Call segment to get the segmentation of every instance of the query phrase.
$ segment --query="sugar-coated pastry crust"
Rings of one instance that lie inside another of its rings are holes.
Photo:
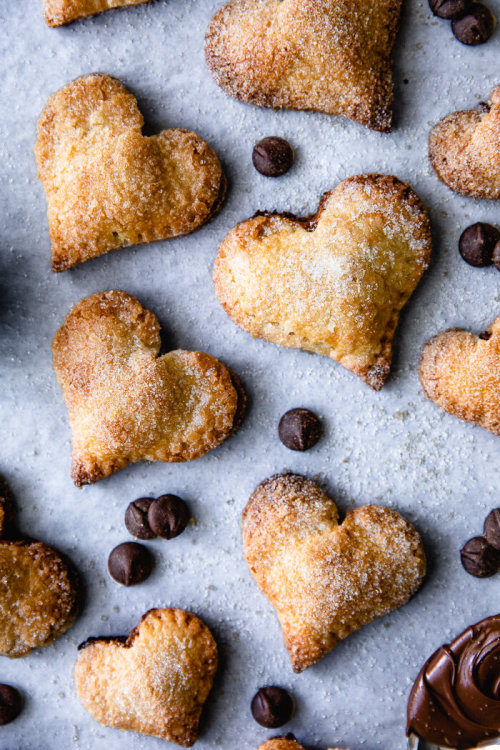
[[[413,526],[394,510],[376,505],[368,505],[351,510],[339,526],[337,506],[315,482],[296,475],[276,475],[262,482],[253,493],[244,511],[242,529],[245,558],[256,581],[277,611],[294,672],[300,672],[320,659],[337,645],[339,641],[364,625],[404,604],[418,589],[425,572],[425,555],[421,539]]]
[[[84,707],[101,724],[125,730],[130,730],[158,737],[189,748],[196,741],[202,709],[210,691],[217,668],[217,646],[209,628],[195,615],[179,609],[152,609],[144,615],[138,627],[133,630],[127,639],[105,638],[90,639],[81,647],[75,667],[74,677],[77,693]]]
[[[112,250],[130,245],[177,237],[193,232],[207,222],[220,207],[225,191],[225,180],[218,157],[208,143],[193,132],[171,128],[149,138],[142,135],[143,119],[135,98],[121,82],[107,75],[92,74],[83,76],[68,84],[50,97],[39,119],[35,152],[39,178],[46,191],[53,271],[61,271]]]
[[[429,153],[431,162],[439,178],[453,191],[470,197],[486,199],[500,199],[500,84],[493,91],[488,102],[482,105],[482,109],[478,109],[454,112],[438,122],[431,131],[429,139]]]
[[[426,396],[445,411],[461,419],[475,423],[500,436],[500,315],[481,337],[460,329],[449,330],[435,336],[423,348],[419,371],[421,382]]]
[[[398,25],[401,4],[399,0],[255,0],[231,0],[217,12],[207,30],[205,47],[207,63],[217,83],[229,94],[243,101],[266,107],[318,111],[333,115],[342,115],[373,129],[386,132],[391,130],[393,91],[391,56]]]
[[[46,23],[50,26],[55,27],[69,23],[77,19],[90,16],[110,9],[142,4],[150,1],[148,0],[43,0],[43,6]]]
[[[13,516],[12,497],[0,477],[0,654],[13,658],[27,655],[33,649],[51,644],[72,625],[78,610],[79,583],[77,574],[71,563],[50,547],[40,542],[31,540],[10,541],[5,538],[10,534]]]
[[[283,346],[298,348],[329,356],[360,377],[376,391],[382,387],[389,373],[392,355],[392,343],[401,310],[410,297],[428,264],[431,250],[430,224],[424,208],[410,187],[394,177],[374,174],[351,177],[323,196],[316,215],[301,220],[289,214],[263,214],[238,224],[220,244],[213,275],[216,293],[225,310],[237,324],[252,335]]]
[[[285,737],[277,737],[268,740],[263,743],[259,745],[258,750],[306,750],[297,740]]]
[[[216,447],[231,434],[241,420],[245,400],[243,390],[235,375],[223,364],[208,354],[178,350],[160,356],[160,328],[156,316],[144,308],[136,298],[124,292],[114,290],[92,295],[75,305],[54,337],[53,346],[54,368],[69,414],[73,437],[73,456],[72,477],[78,486],[94,482],[107,476],[131,463],[141,460],[177,462],[195,459]]]

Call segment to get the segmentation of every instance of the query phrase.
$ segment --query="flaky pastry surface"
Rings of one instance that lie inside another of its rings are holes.
[[[380,131],[391,131],[393,92],[391,57],[399,20],[401,0],[273,0],[231,0],[216,13],[207,30],[205,47],[207,63],[217,83],[229,94],[243,101],[266,107],[318,111],[334,115],[343,115],[361,124]]]
[[[445,411],[461,419],[475,423],[500,436],[500,317],[498,317],[484,334],[482,338],[464,330],[456,329],[448,330],[432,338],[424,347],[422,352],[419,371],[421,383],[427,397]]]
[[[115,290],[92,295],[75,305],[54,337],[53,344],[54,368],[69,414],[73,438],[73,455],[72,476],[78,486],[99,480],[131,463],[141,460],[176,462],[195,459],[216,447],[230,435],[240,420],[244,393],[227,366],[208,354],[178,350],[160,356],[160,328],[156,316],[144,308],[136,298],[124,292]]]
[[[13,518],[12,499],[0,477],[0,654],[13,658],[27,655],[33,649],[51,644],[71,626],[77,614],[79,585],[76,572],[68,561],[64,560],[54,549],[38,541],[10,541],[5,538]]]
[[[52,270],[61,271],[112,250],[130,245],[177,237],[193,232],[207,222],[219,208],[225,192],[225,180],[218,157],[208,143],[193,132],[171,128],[149,138],[142,135],[143,119],[134,96],[118,80],[106,75],[92,74],[83,76],[68,84],[50,97],[39,119],[35,152],[39,177],[47,196],[49,229],[52,249]]]
[[[337,506],[316,483],[297,475],[276,475],[262,482],[253,493],[243,513],[242,530],[245,558],[253,576],[276,610],[281,624],[284,638],[294,671],[300,672],[319,660],[353,631],[406,603],[419,587],[425,572],[425,554],[420,536],[409,522],[394,510],[376,505],[368,505],[349,511],[339,526]]]
[[[43,0],[43,6],[46,23],[50,26],[55,27],[69,23],[77,19],[89,16],[111,9],[141,4],[148,2],[150,0]]]
[[[482,109],[459,111],[450,114],[438,122],[431,131],[429,138],[429,152],[431,163],[440,179],[450,188],[457,193],[476,198],[489,199],[500,199],[500,84],[493,91],[488,102],[482,104]]]
[[[220,245],[213,272],[216,293],[225,310],[238,325],[252,335],[283,346],[298,348],[329,356],[360,377],[376,391],[382,387],[389,373],[392,355],[392,343],[401,310],[410,297],[428,264],[431,250],[430,224],[424,208],[412,189],[393,176],[362,175],[347,179],[323,196],[316,216],[303,219],[281,214],[258,215],[237,225],[225,238]]]
[[[208,627],[196,615],[177,609],[152,609],[144,615],[138,627],[133,630],[127,639],[91,639],[82,645],[74,670],[74,679],[77,693],[84,707],[100,724],[125,730],[130,730],[158,737],[189,748],[198,737],[198,727],[203,707],[210,691],[217,668],[217,645]]]

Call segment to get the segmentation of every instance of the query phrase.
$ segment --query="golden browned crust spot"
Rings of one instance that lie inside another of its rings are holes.
[[[243,101],[265,107],[318,111],[334,115],[343,115],[372,129],[387,132],[391,130],[393,94],[392,72],[392,50],[397,32],[401,4],[400,0],[380,0],[376,3],[359,0],[232,0],[220,9],[213,18],[206,33],[205,49],[207,62],[216,82],[229,94]]]
[[[371,174],[351,177],[323,196],[316,214],[302,220],[290,214],[261,214],[239,224],[228,234],[220,245],[213,272],[216,295],[227,313],[238,325],[252,335],[283,346],[303,349],[328,356],[359,376],[373,389],[380,390],[388,376],[392,355],[392,343],[401,310],[412,294],[429,262],[431,249],[430,223],[423,205],[410,187],[395,177]]]
[[[481,337],[460,329],[448,330],[432,338],[423,348],[419,369],[420,379],[426,396],[443,410],[459,418],[479,425],[500,437],[500,317],[498,317]]]
[[[35,151],[39,178],[46,191],[53,271],[62,271],[92,258],[122,247],[176,237],[193,232],[207,222],[220,207],[225,193],[225,180],[219,159],[209,144],[193,132],[171,128],[149,138],[142,135],[143,119],[134,96],[118,80],[106,75],[92,74],[76,79],[51,96],[39,119]]]
[[[70,23],[75,20],[93,15],[111,9],[141,4],[148,2],[150,0],[43,0],[43,5],[45,20],[49,26],[55,27]]]
[[[196,615],[177,609],[153,609],[146,613],[127,639],[90,639],[79,652],[74,672],[74,677],[77,693],[83,705],[96,720],[104,725],[154,736],[188,747],[196,741],[203,706],[209,694],[217,668],[217,646],[209,629]]]
[[[376,505],[368,505],[349,511],[339,526],[336,504],[313,482],[298,475],[276,475],[262,482],[253,493],[244,511],[242,528],[245,557],[253,576],[276,610],[281,624],[284,638],[294,671],[302,671],[320,659],[337,645],[339,641],[364,625],[404,604],[418,589],[425,573],[425,554],[420,536],[409,522],[394,510]]]
[[[244,412],[244,398],[241,385],[235,386],[235,376],[219,361],[208,354],[178,350],[160,356],[160,328],[157,318],[143,307],[135,297],[119,290],[91,295],[75,305],[54,337],[53,346],[54,368],[68,411],[73,434],[73,459],[72,476],[77,486],[94,482],[107,476],[131,463],[142,460],[177,462],[195,459],[216,447],[234,431]]]
[[[482,110],[470,110],[454,112],[438,122],[430,132],[429,141],[429,154],[432,165],[441,181],[457,193],[471,197],[493,200],[500,199],[500,85],[493,90],[488,102],[482,106]]]

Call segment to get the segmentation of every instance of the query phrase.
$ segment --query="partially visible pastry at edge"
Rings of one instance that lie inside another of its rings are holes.
[[[389,374],[392,356],[392,343],[401,310],[409,299],[429,263],[431,248],[430,224],[424,206],[410,187],[393,176],[370,174],[351,177],[323,196],[316,215],[301,219],[288,214],[265,213],[242,222],[229,232],[220,245],[213,272],[216,295],[227,313],[238,325],[252,335],[283,346],[301,349],[330,357],[360,377],[373,389],[380,390]]]
[[[287,736],[273,738],[261,744],[257,750],[306,750],[292,735],[285,735]],[[347,748],[329,748],[329,750],[347,750]]]
[[[78,486],[95,482],[132,463],[142,460],[177,462],[195,459],[221,444],[239,425],[245,407],[245,395],[237,376],[218,360],[205,353],[176,350],[160,356],[160,327],[156,316],[144,308],[136,298],[126,292],[114,290],[92,295],[75,305],[54,337],[53,344],[54,368],[69,414],[73,438],[73,456],[72,477]]]
[[[493,90],[488,101],[480,104],[478,109],[474,109],[454,112],[438,122],[431,131],[429,138],[429,152],[431,163],[440,179],[452,190],[466,196],[491,200],[500,199],[500,85]]]
[[[90,16],[110,9],[142,4],[150,1],[148,0],[43,0],[43,6],[46,23],[50,26],[55,27],[69,23],[77,19]]]
[[[39,178],[43,185],[47,199],[53,271],[62,271],[92,258],[125,246],[173,238],[193,232],[207,222],[219,209],[225,193],[225,179],[219,159],[210,145],[194,132],[170,128],[148,138],[142,135],[143,118],[135,98],[121,82],[107,75],[89,74],[70,82],[50,97],[39,119],[35,152]]]
[[[419,370],[421,383],[427,397],[445,411],[459,418],[479,425],[500,437],[500,317],[498,317],[480,337],[462,329],[451,329],[432,338],[423,348]]]
[[[343,115],[376,131],[391,131],[393,95],[392,67],[392,50],[397,32],[401,4],[400,0],[280,0],[231,0],[216,13],[207,29],[205,49],[207,62],[216,82],[229,94],[243,101],[265,107],[318,111],[333,115]]]

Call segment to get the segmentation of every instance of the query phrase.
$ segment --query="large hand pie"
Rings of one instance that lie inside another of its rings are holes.
[[[196,741],[202,709],[210,691],[217,668],[217,646],[209,629],[196,615],[177,609],[153,609],[146,613],[139,624],[128,637],[92,638],[82,644],[75,667],[74,677],[77,693],[86,710],[99,722],[104,725],[155,736],[189,748]]]
[[[375,130],[391,131],[393,88],[391,69],[391,56],[398,25],[401,2],[397,0],[279,0],[231,0],[212,19],[206,35],[206,57],[208,65],[217,83],[231,95],[246,102],[266,107],[317,111],[335,115],[343,115]]]
[[[47,196],[53,271],[61,271],[94,257],[124,246],[181,236],[194,231],[207,222],[219,208],[225,192],[225,180],[218,157],[210,146],[196,134],[185,130],[171,129],[150,137],[142,136],[143,119],[134,96],[118,80],[106,75],[95,74],[84,76],[68,84],[50,97],[39,119],[35,151],[39,176]]]
[[[294,671],[300,672],[319,660],[349,634],[375,619],[403,605],[418,589],[425,572],[425,555],[420,537],[412,525],[394,510],[376,505],[368,505],[349,511],[339,526],[337,506],[315,483],[297,475],[275,475],[257,486],[244,511],[242,528],[245,557],[253,576],[276,610],[281,624],[284,638]]]
[[[420,365],[420,379],[427,397],[448,413],[467,421],[473,422],[500,436],[500,317],[498,317],[486,332],[478,336],[463,330],[457,329],[448,330],[432,338],[423,348]]]
[[[75,20],[96,14],[110,9],[140,4],[148,2],[150,0],[43,0],[43,4],[45,19],[48,25],[54,27],[63,25]]]
[[[392,342],[401,310],[410,297],[428,264],[431,250],[430,226],[425,210],[413,190],[395,177],[379,175],[363,175],[347,179],[322,197],[317,214],[302,220],[287,214],[262,214],[241,223],[227,235],[220,246],[214,269],[215,291],[225,310],[238,325],[253,335],[284,346],[298,348],[329,356],[362,378],[368,385],[377,390],[383,386],[389,372],[392,354]]]
[[[429,139],[429,153],[431,162],[439,178],[453,191],[470,197],[488,199],[500,199],[500,85],[493,90],[488,102],[482,103],[479,109],[454,112],[438,122],[431,131]]]
[[[110,291],[92,295],[75,305],[54,337],[53,346],[54,368],[69,414],[73,435],[73,456],[72,477],[78,486],[94,482],[107,476],[131,463],[141,460],[176,462],[197,458],[224,441],[238,425],[244,409],[245,396],[238,379],[226,366],[208,354],[178,350],[160,356],[160,328],[156,316],[144,309],[136,298],[122,291]]]
[[[0,477],[0,654],[10,657],[20,657],[39,647],[49,645],[64,633],[73,623],[78,609],[79,582],[77,573],[70,562],[50,547],[41,542],[30,540],[19,540],[19,535],[13,531],[13,502],[9,491]],[[17,541],[8,541],[9,537],[15,537]]]

